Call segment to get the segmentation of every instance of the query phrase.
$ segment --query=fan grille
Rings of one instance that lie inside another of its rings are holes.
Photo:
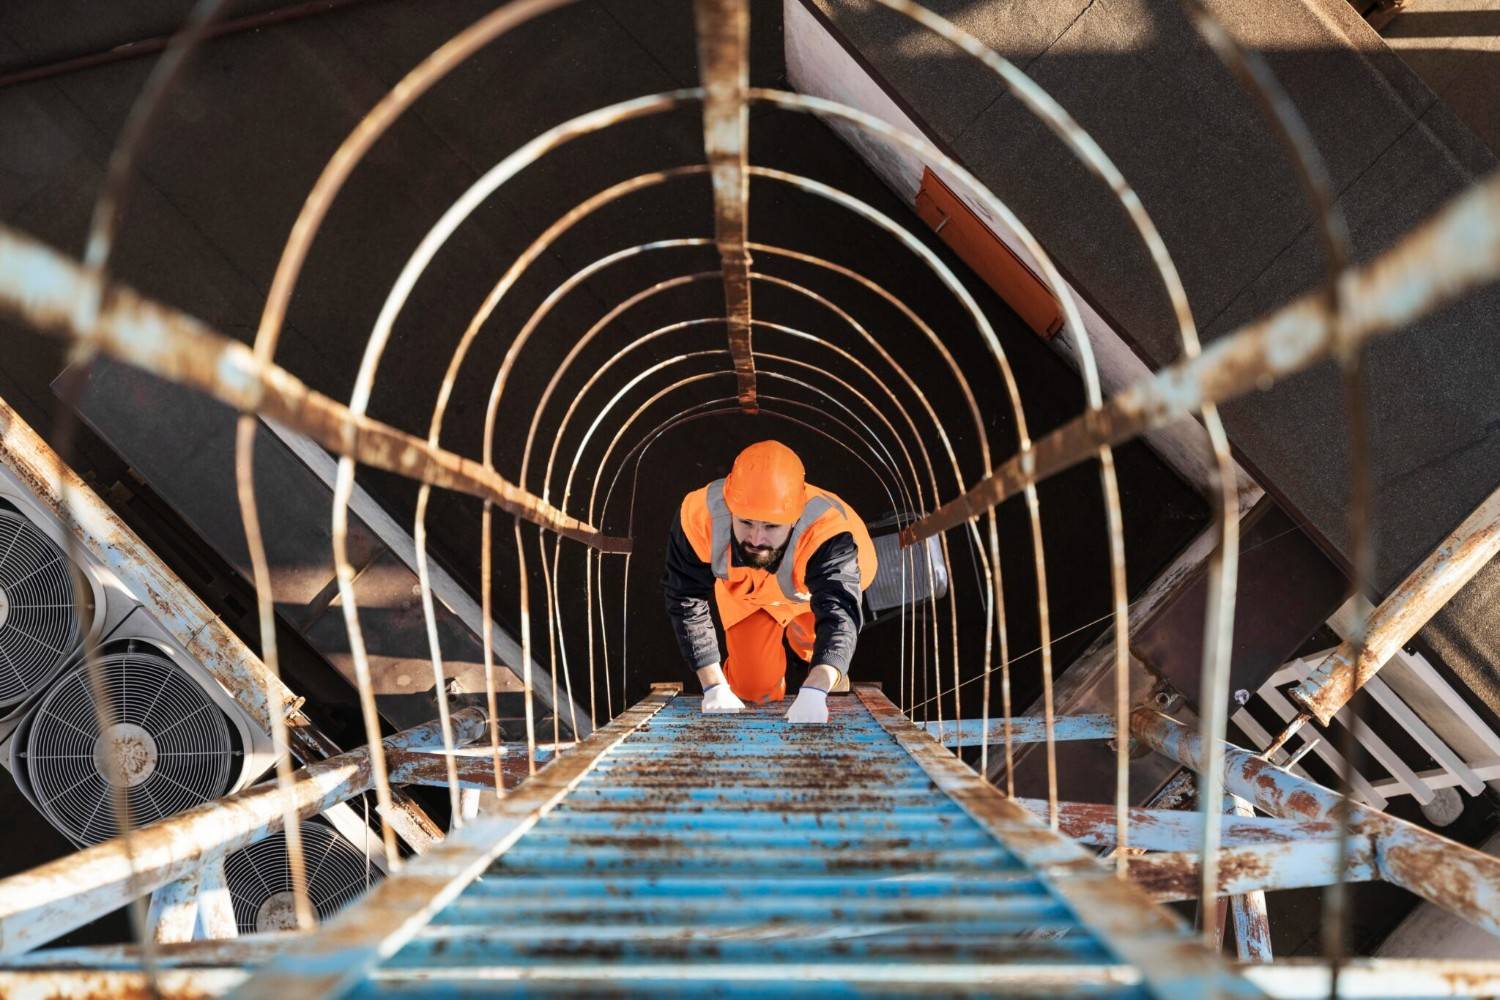
[[[40,808],[53,824],[78,843],[93,845],[118,833],[113,798],[117,787],[127,793],[132,823],[139,826],[225,794],[229,790],[234,752],[227,719],[201,686],[166,657],[139,643],[101,656],[98,670],[116,722],[101,739],[85,668],[81,664],[62,676],[39,703],[29,728],[23,766]]]
[[[75,651],[82,636],[66,555],[33,523],[12,511],[0,509],[0,708],[17,704],[44,685]]]
[[[247,934],[290,929],[295,926],[292,907],[292,887],[285,836],[280,832],[225,857],[225,874],[240,934]],[[309,898],[321,920],[328,918],[364,892],[368,884],[382,877],[379,869],[367,865],[365,855],[331,829],[319,823],[304,822],[300,825],[307,868]]]

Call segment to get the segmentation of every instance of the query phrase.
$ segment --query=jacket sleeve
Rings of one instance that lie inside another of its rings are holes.
[[[715,582],[711,566],[697,557],[683,530],[680,519],[674,518],[667,542],[664,573],[661,582],[667,612],[672,624],[683,658],[693,670],[723,661],[709,603]]]
[[[851,533],[843,532],[825,541],[810,557],[805,571],[805,583],[811,596],[810,604],[815,621],[815,633],[813,665],[828,664],[846,675],[856,646],[858,630],[863,626],[858,548]]]

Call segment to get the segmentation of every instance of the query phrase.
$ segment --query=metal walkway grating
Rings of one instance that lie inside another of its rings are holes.
[[[787,726],[779,708],[755,708],[739,716],[702,717],[696,698],[678,697],[602,756],[566,797],[358,988],[356,996],[438,996],[496,992],[600,991],[646,995],[779,994],[817,989],[831,995],[923,991],[1049,996],[1144,996],[1137,970],[1121,963],[1029,867],[952,799],[857,697],[830,699],[831,719],[826,729]]]

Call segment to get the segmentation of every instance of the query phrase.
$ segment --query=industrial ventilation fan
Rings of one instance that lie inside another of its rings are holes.
[[[133,826],[143,825],[228,793],[242,770],[243,744],[235,728],[201,682],[177,665],[161,648],[137,639],[106,646],[98,659],[97,681],[113,717],[103,732],[93,703],[89,670],[80,662],[54,681],[11,741],[12,769],[20,786],[53,825],[82,847],[117,835],[116,799],[124,794]]]
[[[69,559],[56,543],[33,522],[12,509],[0,505],[0,713],[13,708],[50,681],[79,647],[92,613],[92,606],[85,606],[86,618],[81,619],[75,606]]]
[[[20,790],[54,826],[80,847],[99,842],[116,834],[116,797],[124,795],[136,827],[247,786],[271,765],[271,742],[224,689],[164,627],[147,606],[109,567],[84,548],[69,552],[67,541],[73,529],[24,482],[0,466],[0,764],[10,769]],[[100,652],[100,677],[108,696],[114,723],[101,735],[81,654],[87,640]],[[75,558],[85,598],[75,609],[71,572]]]
[[[285,836],[280,832],[225,857],[225,876],[240,934],[262,933],[296,928],[292,887]],[[320,920],[326,919],[366,891],[368,886],[383,876],[379,868],[367,861],[366,855],[328,826],[305,820],[300,826],[307,869],[308,894]]]

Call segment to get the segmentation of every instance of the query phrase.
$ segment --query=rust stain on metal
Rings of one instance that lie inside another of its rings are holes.
[[[748,118],[746,95],[749,79],[748,43],[749,21],[745,0],[695,0],[694,7],[699,65],[704,93],[703,116],[704,143],[712,177],[716,241],[721,261],[729,344],[742,408],[751,413],[757,411],[755,365],[752,346],[750,269],[751,259],[747,249],[748,174],[746,170]]]
[[[1370,614],[1363,644],[1354,636],[1342,643],[1305,678],[1287,692],[1289,698],[1326,726],[1359,688],[1363,687],[1451,598],[1500,552],[1500,489],[1494,491],[1458,525]]]
[[[1371,863],[1378,875],[1493,933],[1500,933],[1500,859],[1453,841],[1408,822],[1351,801],[1348,825],[1349,834],[1372,844]],[[1310,817],[1321,820],[1334,818],[1344,799],[1337,793],[1281,769],[1241,748],[1224,745],[1226,783],[1229,790],[1273,815]],[[1203,763],[1202,743],[1182,726],[1152,711],[1140,710],[1132,718],[1132,732],[1154,748],[1196,770]]]
[[[124,286],[111,285],[96,323],[86,331],[77,327],[76,303],[87,300],[94,281],[78,264],[14,230],[0,226],[0,305],[31,323],[39,331],[81,341],[117,359],[210,396],[242,412],[257,413],[296,429],[331,451],[384,470],[491,501],[503,510],[606,552],[629,552],[629,540],[602,535],[593,527],[568,516],[484,466],[368,417],[354,415],[348,408],[313,390],[279,366],[258,361],[251,349],[219,334],[194,318],[144,298]]]
[[[1218,856],[1214,896],[1236,895],[1252,891],[1327,885],[1337,880],[1336,840],[1330,838],[1319,841],[1308,840],[1279,844],[1248,845],[1221,849]],[[1160,900],[1191,899],[1199,895],[1202,869],[1200,853],[1184,851],[1151,854],[1129,858],[1130,875]],[[1375,877],[1373,844],[1367,839],[1354,843],[1344,866],[1345,878],[1351,881]]]
[[[1128,821],[1132,834],[1131,841],[1145,846],[1147,850],[1188,849],[1188,838],[1201,836],[1201,819],[1198,814],[1183,813],[1175,810],[1136,808],[1129,811]],[[1223,822],[1222,833],[1226,846],[1292,843],[1310,838],[1331,837],[1336,834],[1336,824],[1324,821],[1293,822],[1229,816]],[[1114,805],[1099,803],[1061,802],[1058,807],[1062,832],[1091,846],[1116,846],[1116,815]],[[1033,814],[1045,817],[1045,803],[1040,800],[1021,800]]]
[[[1495,991],[1500,988],[1500,970],[1495,967],[1494,963],[1482,963],[1479,969],[1455,968],[1454,965],[1463,963],[1444,962],[1432,972],[1451,988],[1453,995],[1473,998],[1473,1000],[1496,1000],[1500,993]]]

